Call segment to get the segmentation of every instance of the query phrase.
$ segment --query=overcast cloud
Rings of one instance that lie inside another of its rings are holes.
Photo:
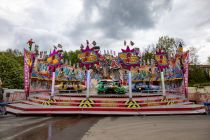
[[[63,44],[65,50],[72,50],[79,49],[80,44],[87,39],[96,41],[100,45],[102,49],[110,49],[118,51],[123,47],[123,40],[132,40],[135,42],[136,46],[142,49],[153,43],[155,44],[160,36],[167,35],[171,37],[180,38],[184,40],[187,47],[193,46],[198,48],[199,59],[204,64],[210,54],[209,48],[210,46],[210,0],[126,0],[73,0],[69,1],[63,0],[37,0],[33,1],[29,0],[0,0],[0,50],[4,50],[8,48],[17,48],[21,50],[25,47],[27,47],[26,43],[28,39],[33,38],[35,42],[39,45],[41,50],[48,50],[55,44],[59,43]]]

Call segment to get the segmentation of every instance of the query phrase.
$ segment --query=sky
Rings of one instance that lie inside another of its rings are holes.
[[[40,50],[49,50],[53,48],[52,46],[59,43],[63,45],[63,49],[68,51],[73,50],[80,49],[80,44],[88,40],[91,42],[95,40],[102,50],[114,50],[118,52],[124,47],[123,44],[124,40],[135,42],[135,47],[139,47],[142,50],[152,44],[156,44],[160,36],[167,36],[181,39],[185,42],[186,48],[193,47],[197,48],[200,62],[204,64],[207,62],[207,58],[210,54],[210,0],[68,0],[0,0],[0,50],[5,50],[9,48],[22,50],[27,47],[26,43],[31,37],[38,46],[39,44]]]

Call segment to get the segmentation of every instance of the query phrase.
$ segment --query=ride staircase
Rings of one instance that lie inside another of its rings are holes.
[[[86,114],[109,115],[155,115],[178,114],[205,114],[205,109],[203,105],[198,105],[188,101],[179,96],[175,95],[167,95],[167,98],[165,99],[160,95],[150,95],[145,96],[139,95],[134,96],[132,100],[129,100],[126,95],[118,96],[105,96],[93,95],[88,99],[85,98],[85,95],[72,94],[62,95],[58,95],[51,99],[49,94],[36,94],[29,97],[28,100],[24,100],[18,103],[10,104],[7,107],[7,111],[18,115],[25,114],[44,114],[48,115],[55,114]]]

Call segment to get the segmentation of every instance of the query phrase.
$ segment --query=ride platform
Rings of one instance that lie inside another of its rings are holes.
[[[64,94],[56,95],[52,100],[49,93],[40,93],[38,94],[34,94],[29,97],[28,100],[24,100],[18,103],[11,104],[7,105],[7,111],[14,114],[19,115],[37,115],[44,114],[48,115],[59,114],[83,114],[106,115],[158,115],[181,114],[205,114],[205,107],[202,105],[194,104],[190,102],[178,95],[168,94],[165,100],[162,95],[156,93],[154,94],[141,94],[141,93],[133,95],[133,100],[129,102],[128,95],[91,95],[88,100],[85,98],[85,94]]]

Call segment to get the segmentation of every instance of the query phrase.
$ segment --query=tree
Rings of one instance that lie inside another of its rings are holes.
[[[210,57],[209,55],[207,62],[210,66]]]
[[[195,65],[199,64],[198,56],[197,51],[198,50],[194,47],[190,47],[189,50],[189,55],[190,63]]]
[[[77,51],[68,51],[70,52],[64,51],[63,56],[63,61],[64,63],[69,62],[66,64],[68,64],[72,66],[78,63],[78,55],[80,52],[80,50],[75,50]]]
[[[203,69],[196,65],[190,65],[189,74],[189,85],[192,86],[195,84],[208,82],[208,78],[204,70],[205,69]]]
[[[68,52],[66,51],[64,51],[63,56],[63,60],[64,64],[69,64],[70,58],[68,55]]]
[[[168,53],[175,54],[180,43],[182,44],[182,46],[185,44],[183,40],[179,38],[174,38],[167,36],[161,36],[159,39],[157,45],[156,43],[156,47],[161,47],[165,49]]]
[[[5,52],[0,52],[0,76],[2,80],[3,84],[3,87],[10,88],[23,88],[23,56],[21,52],[17,50],[12,50],[10,49]]]
[[[144,54],[142,56],[142,61],[146,63],[147,65],[148,63],[151,64],[152,62],[153,59],[154,61],[155,47],[153,43],[152,45],[148,45],[146,49],[144,50]]]
[[[169,55],[172,54],[176,54],[177,52],[177,50],[181,43],[182,47],[185,44],[183,40],[179,38],[174,38],[167,36],[161,36],[159,39],[157,45],[156,43],[156,48],[164,48]],[[144,51],[145,52],[142,56],[142,60],[147,64],[150,63],[150,65],[153,59],[154,59],[155,51],[155,45],[151,44],[153,45],[149,45]]]
[[[72,66],[78,63],[78,55],[80,52],[80,50],[75,50],[77,51],[72,51],[68,52],[68,55],[70,59],[69,59],[71,66]]]

